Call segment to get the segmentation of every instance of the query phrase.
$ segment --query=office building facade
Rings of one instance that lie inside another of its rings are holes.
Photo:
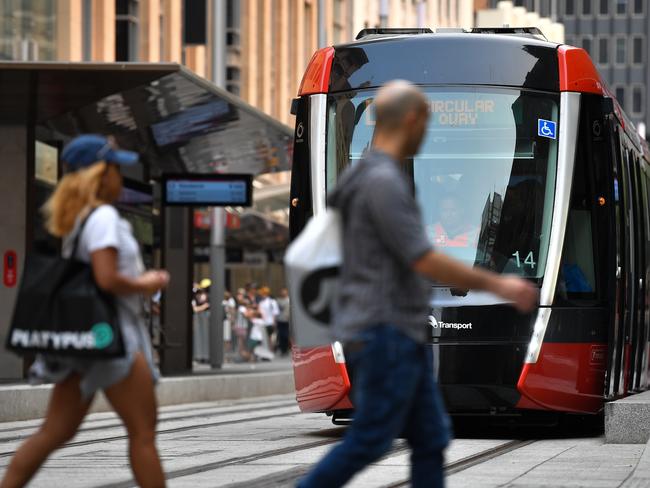
[[[583,48],[589,52],[603,78],[613,91],[626,112],[637,126],[642,123],[647,129],[649,124],[648,116],[650,112],[650,72],[647,61],[650,30],[650,4],[645,0],[515,0],[514,4],[553,18],[565,25],[565,43]],[[493,0],[490,5],[495,7],[498,2]]]

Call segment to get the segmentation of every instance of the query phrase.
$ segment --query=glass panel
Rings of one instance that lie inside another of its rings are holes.
[[[129,6],[130,0],[117,0],[116,3],[116,14],[119,15],[127,15],[130,13],[129,10]]]
[[[596,290],[596,284],[593,253],[593,241],[590,210],[586,209],[572,209],[569,213],[564,250],[558,283],[558,294],[562,295],[566,294],[570,298],[577,296],[593,295]]]
[[[591,15],[592,11],[592,7],[591,0],[582,0],[582,11],[583,15]]]
[[[636,86],[632,90],[632,112],[636,114],[641,114],[643,111],[643,101],[642,103],[643,98],[642,87]]]
[[[0,5],[0,59],[19,60],[46,60],[56,60],[56,2],[31,0],[1,0]]]
[[[625,110],[626,105],[625,100],[625,88],[623,87],[617,87],[615,90],[615,96],[619,103],[623,108]]]
[[[573,16],[575,13],[575,5],[574,0],[565,0],[565,14],[568,16]]]
[[[448,87],[443,89],[425,88],[432,114],[420,151],[413,161],[413,175],[418,200],[429,237],[437,249],[468,264],[531,277],[541,277],[547,256],[555,179],[557,153],[556,126],[558,119],[558,96],[506,89]],[[374,127],[374,117],[371,109],[375,90],[330,95],[329,101],[327,160],[327,186],[331,189],[343,167],[357,162],[370,144]]]
[[[582,48],[590,54],[590,57],[592,54],[592,38],[590,37],[583,37],[582,42]]]
[[[599,64],[607,64],[609,61],[609,38],[599,38],[598,59]]]
[[[644,6],[643,8],[644,2],[647,0],[634,0],[634,13],[637,14],[642,14],[644,10],[643,11]]]
[[[619,15],[625,15],[627,11],[627,0],[616,0],[616,13]]]
[[[626,64],[626,39],[622,37],[616,38],[616,64]]]
[[[642,64],[643,60],[643,38],[639,37],[633,37],[633,58],[632,62],[635,64]]]
[[[609,0],[600,0],[599,5],[600,3],[599,9],[599,13],[602,15],[607,15],[609,11]]]
[[[39,141],[35,141],[35,178],[40,182],[54,186],[58,183],[58,149],[54,146]]]

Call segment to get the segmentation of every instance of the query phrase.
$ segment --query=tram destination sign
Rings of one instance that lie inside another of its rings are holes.
[[[168,206],[233,206],[248,207],[252,205],[252,174],[247,174],[168,174],[163,176],[163,203]]]

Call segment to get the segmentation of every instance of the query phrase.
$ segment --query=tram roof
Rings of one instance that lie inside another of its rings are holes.
[[[0,65],[0,121],[6,123],[24,123],[50,138],[65,140],[84,132],[90,132],[115,135],[119,146],[139,152],[141,159],[149,168],[150,178],[165,172],[189,172],[193,173],[236,172],[259,174],[264,172],[289,169],[293,133],[291,129],[180,65],[173,63],[100,63],[22,62],[2,61]]]
[[[457,28],[433,34],[429,29],[367,29],[361,32],[357,41],[321,49],[313,55],[299,89],[299,96],[321,93],[333,93],[377,87],[393,79],[404,79],[419,85],[483,85],[511,87],[556,92],[569,92],[592,93],[612,98],[617,116],[627,131],[634,128],[585,50],[577,47],[546,41],[537,28],[478,28],[468,32]],[[399,31],[414,31],[407,34]]]
[[[514,35],[456,33],[444,33],[374,37],[321,50],[314,56],[312,63],[330,63],[329,73],[322,72],[328,79],[326,92],[333,92],[375,87],[394,79],[406,79],[414,83],[424,85],[447,84],[464,84],[514,86],[547,91],[559,91],[557,44],[535,38]],[[300,93],[319,91],[309,87],[309,70]]]

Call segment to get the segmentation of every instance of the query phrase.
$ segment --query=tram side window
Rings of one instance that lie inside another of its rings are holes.
[[[558,293],[565,299],[595,298],[596,285],[593,246],[593,239],[592,224],[588,184],[584,172],[584,165],[579,164],[575,171],[571,202],[568,218],[558,286]]]
[[[602,120],[600,102],[597,98],[592,99],[588,96],[583,96],[575,164],[564,246],[561,260],[556,297],[561,302],[580,302],[596,300],[599,283],[597,276],[598,262],[597,255],[604,253],[604,245],[598,245],[606,234],[606,230],[598,215],[595,203],[598,198],[594,189],[603,185],[606,175],[598,173],[608,164],[602,159],[606,153],[604,135],[602,129]]]

